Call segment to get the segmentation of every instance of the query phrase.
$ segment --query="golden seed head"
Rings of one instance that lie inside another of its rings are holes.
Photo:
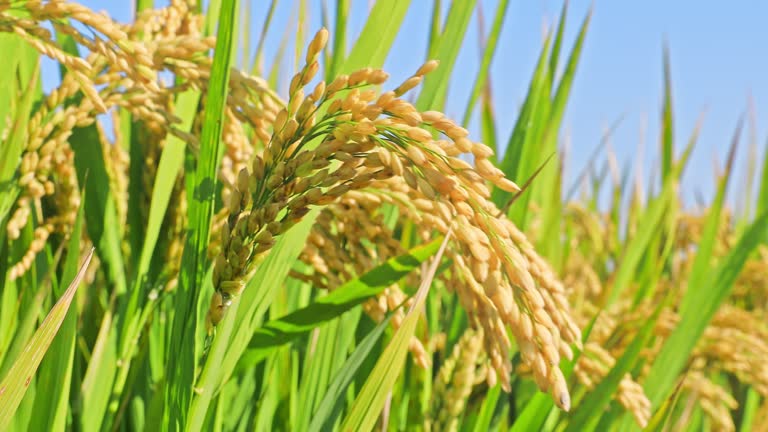
[[[310,64],[307,67],[303,76],[302,85],[306,85],[316,76],[318,72],[320,67],[319,62],[315,60]]]
[[[318,101],[322,98],[324,94],[326,89],[326,82],[321,80],[315,87],[311,95],[313,100]]]
[[[289,117],[289,112],[285,109],[281,109],[278,113],[274,123],[274,130],[277,131],[281,131],[284,127]]]
[[[408,137],[417,141],[421,143],[428,143],[432,141],[433,137],[429,132],[424,129],[416,127],[410,127],[406,132]]]
[[[422,76],[413,76],[406,80],[399,86],[394,90],[395,95],[399,97],[406,93],[420,84],[422,80]]]
[[[425,63],[418,69],[414,75],[417,76],[422,76],[427,74],[435,70],[439,65],[439,61],[437,60],[430,60]]]
[[[304,93],[302,89],[298,89],[293,93],[292,93],[288,109],[289,112],[295,114],[298,110],[299,106],[304,102],[305,97]]]
[[[325,91],[327,98],[339,91],[347,87],[349,78],[349,76],[345,75],[338,75],[327,87]]]
[[[306,58],[306,63],[309,64],[313,62],[319,54],[325,47],[327,43],[329,36],[329,31],[325,28],[321,28],[315,35],[313,39],[310,43],[307,51]]]
[[[380,69],[374,69],[371,73],[368,79],[368,82],[373,85],[378,85],[382,84],[388,80],[389,74],[384,71]]]
[[[369,67],[366,67],[353,72],[349,75],[348,84],[350,87],[365,83],[371,75],[373,70]]]

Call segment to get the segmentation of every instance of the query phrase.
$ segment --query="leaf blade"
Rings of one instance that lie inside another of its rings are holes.
[[[90,262],[93,255],[93,248],[86,256],[82,265],[67,289],[48,314],[23,351],[0,383],[0,429],[7,427],[24,395],[32,377],[35,373],[38,367],[64,320],[72,300]]]

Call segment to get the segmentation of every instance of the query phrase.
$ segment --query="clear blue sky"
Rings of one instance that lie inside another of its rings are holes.
[[[764,41],[768,41],[768,1],[742,0],[730,2],[649,0],[640,2],[609,0],[595,0],[592,21],[562,130],[569,132],[571,144],[568,170],[570,179],[587,163],[587,156],[599,141],[603,130],[619,118],[623,119],[611,142],[621,165],[642,159],[645,178],[658,162],[659,116],[662,86],[662,47],[665,39],[670,47],[676,121],[677,150],[682,149],[700,113],[707,110],[700,140],[684,180],[687,198],[695,191],[711,196],[715,158],[722,163],[739,116],[747,111],[749,94],[754,99],[758,123],[757,137],[760,159],[764,150],[766,134],[765,125],[760,119],[768,99],[768,58],[765,54]],[[563,0],[512,0],[492,70],[497,115],[500,122],[499,141],[505,142],[510,132],[542,42],[542,29],[545,22],[552,23],[559,14]],[[410,74],[424,59],[432,1],[414,0],[385,67],[395,83]],[[461,117],[478,65],[477,20],[473,19],[450,86],[447,113],[456,118]],[[296,0],[280,1],[266,47],[266,59],[273,55],[288,25],[296,22]],[[572,0],[569,7],[566,48],[570,47],[579,24],[592,4],[590,0]],[[131,17],[132,2],[87,0],[82,3],[99,10],[106,10],[119,21],[126,21]],[[352,0],[351,37],[355,37],[362,28],[371,0]],[[260,30],[269,1],[251,0],[252,27]],[[321,1],[310,0],[310,20],[307,30],[310,35],[320,26]],[[747,158],[749,131],[745,130],[739,153],[739,172],[743,172]],[[480,0],[488,28],[498,1]],[[647,126],[644,153],[638,153],[643,118]],[[333,1],[329,1],[329,16],[333,19]],[[741,187],[743,179],[737,176],[734,187]],[[291,26],[290,38],[295,34]]]

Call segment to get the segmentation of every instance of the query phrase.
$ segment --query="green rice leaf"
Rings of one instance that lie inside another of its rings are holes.
[[[760,406],[760,394],[752,386],[747,390],[747,394],[744,402],[742,419],[739,432],[750,432],[754,426],[757,426],[762,419],[759,419],[756,415]]]
[[[672,418],[673,413],[680,396],[682,387],[683,380],[680,380],[675,390],[664,402],[650,420],[644,431],[651,432],[660,432],[668,430],[668,425]]]
[[[73,372],[73,358],[76,340],[77,324],[77,306],[69,310],[49,348],[47,357],[42,360],[36,386],[47,390],[36,393],[33,411],[35,415],[30,418],[29,430],[64,431],[69,410],[69,396]],[[85,207],[81,204],[67,246],[67,253],[61,280],[73,280],[77,275],[80,252],[80,243]],[[54,287],[54,294],[60,298],[66,293],[60,284]],[[83,192],[81,203],[86,199]]]
[[[0,384],[0,430],[5,430],[12,418],[44,356],[65,319],[72,300],[89,264],[93,254],[93,249],[91,249],[77,273],[67,289],[51,310],[24,349]]]
[[[354,379],[358,371],[373,350],[390,321],[391,314],[381,322],[360,342],[328,386],[327,390],[318,407],[312,415],[312,419],[308,429],[311,432],[315,432],[332,430],[331,426],[335,423],[344,405],[344,394]]]
[[[405,254],[391,259],[361,276],[344,284],[325,296],[317,299],[307,307],[297,310],[281,318],[270,321],[256,330],[249,344],[249,349],[241,360],[250,364],[263,357],[274,347],[284,344],[297,337],[308,332],[322,323],[339,316],[368,299],[378,294],[407,275],[437,251],[442,238],[417,247]]]
[[[659,285],[659,281],[664,274],[665,266],[675,250],[675,237],[667,234],[666,238],[655,237],[653,245],[647,250],[652,251],[662,250],[657,256],[651,253],[646,254],[646,259],[641,264],[638,269],[636,279],[640,286],[635,295],[634,302],[635,306],[645,300],[650,299],[653,295],[657,294],[655,290]],[[663,232],[670,233],[676,232],[680,219],[676,208],[672,207],[667,213],[666,217],[661,222]]]
[[[536,393],[526,404],[519,416],[515,420],[509,432],[516,432],[534,430],[542,430],[544,423],[554,408],[554,403],[549,395],[542,393]]]
[[[124,135],[123,139],[127,142],[129,159],[128,192],[126,215],[126,222],[129,227],[128,238],[131,254],[130,258],[131,268],[139,266],[136,261],[140,259],[139,252],[142,248],[142,241],[145,237],[145,215],[142,210],[148,194],[145,183],[146,172],[145,149],[144,143],[148,141],[149,129],[141,122],[135,122],[131,113],[123,112],[122,117],[126,119],[121,123],[126,123],[122,131]]]
[[[557,71],[566,23],[569,3],[564,1],[559,18],[557,30],[555,35],[550,54],[548,70],[549,74],[549,79],[552,85],[554,85],[555,76]]]
[[[452,2],[443,33],[438,40],[434,50],[436,59],[440,61],[440,67],[425,77],[423,87],[415,105],[418,110],[423,111],[430,109],[441,109],[444,105],[448,87],[455,63],[463,43],[467,28],[476,4],[477,0],[460,0]]]
[[[434,0],[432,4],[432,11],[431,15],[428,42],[427,57],[432,58],[436,55],[436,51],[439,39],[442,33],[441,19],[442,9],[442,0]]]
[[[70,144],[75,153],[75,165],[79,184],[89,190],[89,199],[84,202],[85,212],[85,226],[96,247],[96,252],[100,259],[109,283],[114,289],[110,296],[110,304],[117,295],[126,293],[125,261],[122,254],[120,224],[117,223],[117,212],[115,204],[115,196],[112,192],[104,154],[95,125],[91,125],[83,128],[75,128],[69,139]],[[82,411],[89,414],[77,417],[79,427],[86,432],[100,430],[103,420],[111,418],[106,415],[112,384],[117,373],[117,345],[119,341],[117,330],[121,316],[116,319],[111,310],[107,310],[104,314],[80,388],[78,403],[82,405]],[[55,36],[66,52],[72,55],[79,55],[78,47],[72,36],[57,32]],[[62,76],[67,73],[66,67],[60,66]],[[76,103],[83,95],[78,95],[76,99],[67,103]]]
[[[728,186],[732,171],[741,128],[739,123],[734,134],[725,169],[723,176],[719,179],[716,194],[713,202],[710,207],[697,247],[697,251],[693,263],[687,285],[687,293],[695,292],[703,285],[712,261],[712,255],[719,230],[721,221],[721,215],[725,200]],[[686,295],[680,305],[679,310],[680,314],[684,315],[694,297],[693,295]]]
[[[489,389],[484,398],[476,420],[472,428],[473,432],[486,432],[490,430],[491,423],[501,394],[501,387],[498,383],[497,385]]]
[[[768,151],[764,151],[764,156],[761,176],[759,188],[758,199],[756,205],[756,210],[757,214],[765,213],[768,209]],[[766,145],[766,149],[768,149],[768,145]]]
[[[24,80],[19,77],[19,65],[20,59],[19,54],[20,50],[24,48],[25,44],[17,35],[3,32],[0,36],[0,48],[2,52],[7,53],[9,60],[3,69],[0,73],[1,80],[0,83],[0,114],[1,118],[16,117],[15,111],[18,105],[20,92],[19,83]],[[8,173],[8,164],[6,159],[0,159],[0,173],[4,178]],[[0,124],[0,133],[6,133],[7,124]],[[2,155],[9,150],[3,146],[0,150]]]
[[[178,430],[184,428],[192,397],[192,390],[190,383],[194,381],[196,344],[196,332],[198,327],[197,308],[206,266],[206,254],[211,223],[213,217],[217,176],[221,154],[219,150],[226,100],[228,93],[231,60],[233,56],[233,45],[237,0],[223,0],[218,23],[216,46],[207,94],[201,141],[196,161],[190,160],[190,165],[196,165],[189,175],[188,188],[188,209],[189,229],[184,249],[175,300],[175,314],[173,321],[171,341],[168,348],[175,354],[168,357],[166,399],[164,427],[169,430]],[[188,151],[188,160],[194,156]]]
[[[482,91],[488,87],[488,78],[490,67],[496,52],[498,41],[508,9],[509,4],[509,0],[500,0],[496,9],[494,21],[492,28],[482,47],[483,54],[479,70],[471,91],[470,98],[465,111],[462,121],[462,126],[467,127],[478,99]],[[491,148],[495,149],[495,145]]]
[[[116,294],[120,295],[127,291],[125,268],[121,247],[121,237],[115,203],[116,198],[109,186],[110,180],[105,163],[105,158],[96,127],[92,125],[88,127],[74,129],[72,135],[69,140],[75,155],[75,164],[79,184],[83,185],[89,192],[89,198],[85,203],[86,226],[89,236],[93,241],[110,283],[114,287]]]
[[[549,97],[542,92],[546,76],[547,56],[551,42],[551,36],[548,36],[542,48],[531,80],[529,85],[527,94],[508,142],[502,159],[498,165],[508,178],[515,179],[520,177],[520,167],[525,141],[531,132],[531,128],[534,121],[538,121],[535,116],[539,99]],[[494,189],[492,197],[497,206],[503,205],[512,195],[498,189]]]
[[[423,277],[421,285],[415,296],[414,302],[394,336],[378,360],[373,370],[357,396],[341,427],[342,430],[369,431],[373,429],[376,420],[381,413],[387,398],[403,368],[408,350],[409,340],[414,334],[419,317],[430,286],[450,236],[449,230],[429,269],[428,274]]]
[[[205,13],[205,22],[203,31],[205,35],[212,35],[216,29],[217,24],[221,20],[222,14],[221,12],[222,8],[222,0],[210,0],[207,5],[208,7]],[[197,6],[198,8],[202,8],[202,1]]]
[[[554,91],[554,96],[549,96],[555,86],[554,80],[555,70],[548,69],[542,79],[540,98],[533,113],[534,124],[531,133],[527,135],[523,145],[518,174],[527,178],[536,167],[540,166],[544,157],[557,152],[557,146],[562,120],[591,18],[591,9],[582,23],[562,76]],[[540,177],[530,192],[522,195],[521,203],[513,209],[511,216],[522,225],[526,227],[530,202],[535,202],[543,210],[542,219],[553,224],[548,231],[551,235],[542,239],[540,247],[549,247],[542,253],[547,254],[556,247],[557,239],[555,233],[559,232],[560,212],[560,191],[554,191],[560,181],[560,163],[554,163],[542,170]],[[565,25],[565,5],[550,56],[550,67],[556,65],[555,56],[559,54],[559,50]]]
[[[3,290],[13,295],[13,308],[9,318],[12,323],[13,333],[0,370],[0,378],[6,376],[16,360],[22,356],[28,342],[33,336],[40,320],[48,308],[47,304],[50,300],[51,285],[58,285],[57,278],[50,273],[49,282],[40,281],[39,276],[47,272],[40,265],[42,260],[36,260],[23,276],[13,281],[7,280]],[[37,386],[35,378],[30,384],[19,406],[13,419],[12,429],[21,430],[27,430],[31,418]],[[10,247],[11,262],[17,262],[25,252],[34,236],[34,224],[28,224],[21,231],[21,236]],[[47,253],[51,251],[46,245]]]
[[[399,32],[400,26],[410,5],[410,0],[378,0],[368,14],[368,19],[350,54],[338,71],[339,74],[348,73],[367,66],[374,68],[382,66],[388,55],[395,38]]]
[[[110,418],[106,414],[114,380],[117,373],[118,345],[118,330],[117,323],[112,312],[108,310],[103,316],[80,389],[80,398],[78,402],[82,407],[82,412],[88,414],[78,416],[80,431],[93,432],[101,430],[102,422]]]
[[[283,360],[282,355],[284,350],[275,351],[267,363],[262,381],[265,384],[258,394],[259,403],[257,408],[253,430],[257,432],[268,432],[272,430],[272,424],[281,423],[277,413],[279,406],[282,392],[286,390],[289,386],[281,385],[273,385],[272,383],[281,382],[286,375],[282,374]],[[232,380],[227,385],[232,384]]]
[[[151,9],[154,8],[154,0],[136,0],[135,4],[135,8],[136,12],[140,12],[147,9]]]
[[[577,38],[571,51],[565,69],[554,94],[552,108],[550,115],[550,123],[547,132],[552,140],[556,139],[557,131],[559,131],[560,126],[567,102],[569,98],[575,75],[582,51],[587,32],[591,21],[592,11],[591,8],[589,12],[582,22]],[[564,25],[564,14],[560,25],[561,29]],[[557,52],[557,41],[553,49],[553,53]],[[549,69],[552,74],[557,71]]]
[[[307,0],[296,0],[298,4],[298,16],[293,36],[294,36],[294,70],[298,70],[303,59],[302,53],[305,43],[305,29],[307,22]]]
[[[139,299],[146,297],[145,282],[154,250],[157,243],[161,228],[170,200],[172,191],[183,164],[186,143],[172,134],[168,139],[161,154],[154,183],[147,220],[145,224],[145,229],[130,301],[125,315],[130,318],[134,318],[139,304]],[[176,104],[178,111],[177,115],[183,120],[179,130],[189,131],[197,109],[200,94],[194,91],[188,91],[179,95]],[[136,332],[142,323],[134,322],[132,326],[125,326],[130,333],[124,335],[123,340],[133,340]]]
[[[253,39],[253,27],[251,18],[252,16],[252,2],[247,0],[243,6],[243,10],[240,16],[241,24],[242,28],[241,33],[241,46],[240,50],[241,56],[238,63],[238,68],[243,71],[247,70],[249,63],[249,58],[251,50],[251,42]]]
[[[341,367],[346,362],[348,353],[352,346],[362,312],[361,308],[356,308],[324,324],[318,328],[314,349],[308,349],[305,354],[305,367],[303,368],[298,397],[299,406],[304,407],[305,411],[301,412],[293,425],[295,430],[307,430],[312,419],[311,413],[318,409],[323,397],[329,390],[329,386],[334,376],[342,371]]]
[[[253,62],[250,69],[255,75],[262,75],[261,64],[263,53],[263,49],[267,34],[269,30],[277,3],[277,0],[271,0],[269,8],[262,27],[258,42],[253,58]],[[279,63],[279,57],[274,59],[273,63]]]
[[[665,44],[663,57],[664,91],[662,114],[662,137],[661,141],[662,145],[662,179],[665,180],[671,174],[674,157],[674,131],[672,107],[672,96],[671,77],[669,53],[668,47]]]
[[[328,81],[337,75],[338,70],[346,57],[346,52],[347,48],[346,43],[350,5],[350,0],[337,0],[336,5],[336,10],[333,37],[333,47],[330,64],[326,69],[326,79]]]
[[[139,335],[150,316],[149,310],[155,305],[148,292],[151,285],[149,278],[157,278],[157,274],[150,277],[148,273],[172,191],[176,183],[176,178],[181,170],[186,143],[177,137],[170,136],[161,154],[154,182],[147,221],[140,222],[144,228],[140,254],[130,297],[121,302],[119,308],[119,316],[123,317],[118,351],[121,359],[121,367],[118,371],[111,396],[110,409],[115,410],[119,405],[129,372],[136,369],[130,368]],[[178,96],[177,104],[182,123],[179,127],[183,130],[189,130],[197,108],[199,93],[195,91],[187,91]],[[107,426],[111,425],[111,418],[116,414],[113,410],[108,418]],[[154,346],[156,352],[159,346]]]

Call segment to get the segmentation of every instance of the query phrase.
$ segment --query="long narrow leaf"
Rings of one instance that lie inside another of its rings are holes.
[[[458,55],[477,0],[459,0],[452,3],[445,25],[445,30],[439,39],[435,51],[435,58],[440,61],[440,67],[425,78],[424,86],[416,102],[416,107],[420,110],[441,109],[444,104],[451,75]]]
[[[490,426],[493,419],[493,415],[495,411],[501,392],[501,385],[496,385],[488,390],[488,392],[486,393],[479,411],[478,416],[473,426],[473,432],[485,432],[490,430]]]
[[[314,432],[324,430],[331,430],[330,426],[335,422],[339,414],[344,401],[343,395],[353,380],[364,361],[368,357],[383,333],[389,323],[391,315],[381,322],[360,342],[355,350],[340,369],[339,373],[334,377],[333,381],[329,384],[327,392],[321,401],[317,409],[312,416],[312,420],[309,426],[309,431]]]
[[[269,322],[260,328],[256,330],[249,344],[249,349],[241,361],[251,362],[266,355],[264,351],[285,343],[298,336],[306,333],[323,322],[339,316],[355,306],[376,295],[402,278],[419,266],[430,256],[438,250],[441,240],[435,240],[427,244],[414,248],[406,254],[393,258],[363,275],[339,287],[326,296],[318,299],[308,306],[283,317]]]
[[[662,149],[662,179],[666,179],[671,173],[674,155],[674,140],[674,131],[672,107],[672,96],[671,77],[669,53],[668,47],[665,44],[663,59],[664,93],[664,97],[662,109],[662,135],[661,139]]]
[[[331,62],[327,70],[327,79],[336,76],[336,72],[340,67],[346,56],[346,43],[348,23],[348,19],[350,7],[350,0],[337,0],[336,5],[336,11],[334,27],[333,49],[332,53]]]
[[[671,420],[676,405],[681,393],[683,380],[680,380],[675,390],[662,404],[653,416],[644,430],[648,432],[660,432],[667,430],[667,426]]]
[[[200,147],[195,169],[191,176],[188,191],[189,206],[188,211],[189,229],[182,257],[181,270],[175,296],[176,304],[170,348],[174,353],[168,357],[166,397],[165,427],[170,430],[177,430],[184,427],[192,397],[191,383],[194,379],[196,344],[196,333],[198,321],[196,312],[206,266],[206,254],[213,211],[220,156],[219,151],[229,80],[237,5],[237,0],[223,0],[219,19],[216,46],[207,94],[204,120]]]
[[[464,127],[468,126],[471,116],[481,92],[486,88],[490,67],[495,54],[498,41],[508,9],[509,0],[501,0],[497,6],[493,25],[489,35],[483,45],[483,55],[480,67],[471,92],[469,101],[467,104],[462,121]]]
[[[51,344],[48,356],[42,361],[38,378],[38,386],[48,390],[37,393],[33,410],[36,414],[30,420],[30,430],[64,431],[69,407],[69,394],[72,381],[73,367],[73,358],[75,346],[77,328],[77,308],[70,308],[64,320],[58,333]],[[80,252],[80,241],[84,216],[84,208],[81,203],[67,246],[67,255],[61,280],[74,280],[78,270],[78,260]],[[62,287],[54,288],[54,294],[62,296],[67,292],[58,292]],[[86,199],[83,193],[82,201]]]
[[[723,176],[719,179],[716,194],[703,228],[701,237],[697,245],[697,250],[687,284],[687,293],[680,306],[680,315],[685,314],[699,287],[703,286],[703,280],[707,275],[711,262],[712,255],[721,221],[721,213],[724,205],[727,189],[733,168],[736,150],[741,129],[740,122],[734,133]]]
[[[67,289],[51,310],[24,349],[0,384],[0,430],[5,430],[23,397],[30,382],[45,354],[65,319],[71,302],[80,283],[84,276],[93,255],[93,249],[87,254],[77,274]]]
[[[441,259],[450,235],[450,230],[444,240],[431,265],[427,274],[423,276],[422,284],[417,292],[413,303],[401,325],[379,359],[354,402],[342,426],[342,430],[368,431],[372,429],[384,406],[387,398],[403,368],[408,348],[408,342],[414,334],[420,313],[427,295],[428,290]]]
[[[401,24],[410,5],[410,0],[378,0],[368,15],[368,19],[349,56],[339,69],[337,73],[349,73],[363,67],[381,67],[389,53],[392,44],[399,31]]]

